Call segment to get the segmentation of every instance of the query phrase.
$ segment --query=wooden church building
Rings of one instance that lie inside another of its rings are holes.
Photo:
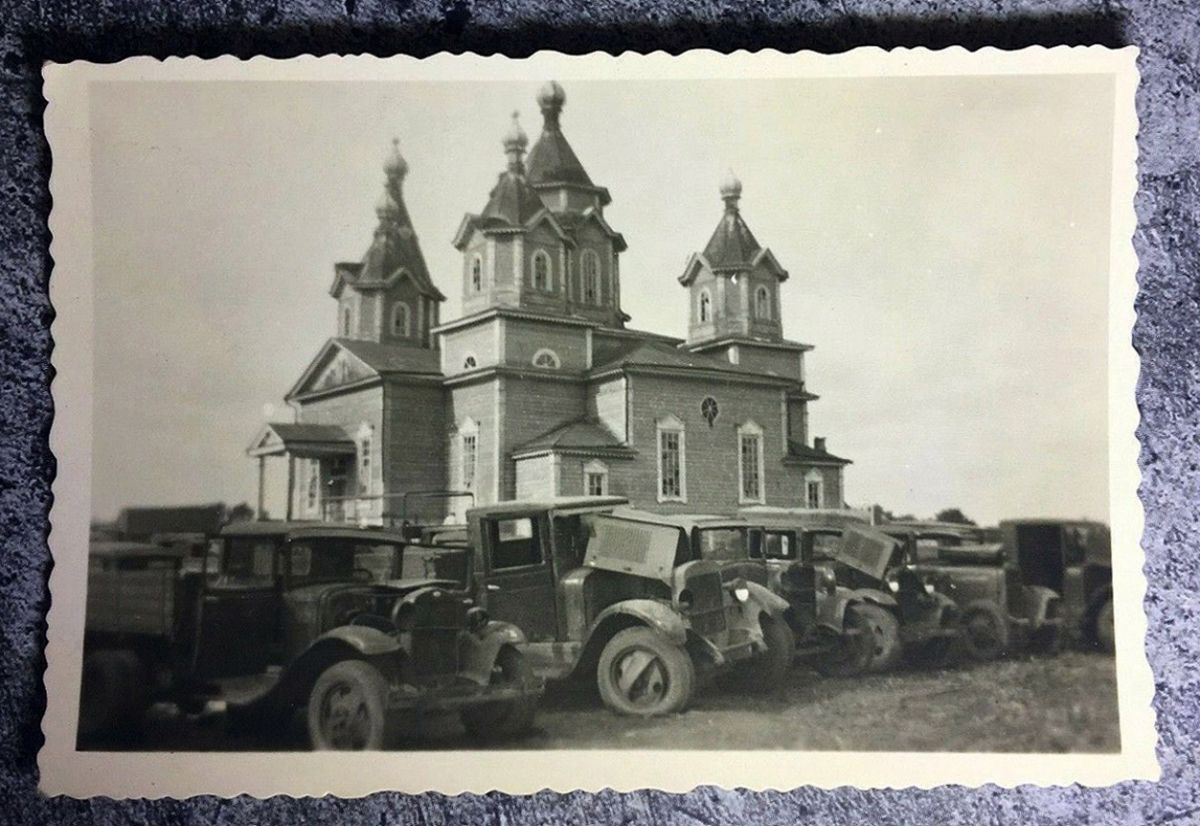
[[[594,182],[571,148],[559,123],[566,95],[551,81],[536,96],[544,122],[533,148],[516,120],[502,140],[507,162],[481,211],[464,215],[453,241],[461,256],[462,318],[441,319],[443,296],[425,262],[401,193],[408,166],[396,147],[387,159],[373,239],[361,261],[336,264],[330,293],[337,305],[336,330],[286,395],[296,422],[267,424],[248,450],[260,463],[260,510],[266,457],[287,459],[290,518],[348,517],[369,521],[399,512],[404,493],[444,488],[472,492],[476,505],[516,498],[608,493],[626,496],[639,507],[658,511],[728,513],[749,504],[827,508],[844,506],[842,476],[847,460],[827,452],[823,438],[810,438],[804,359],[811,346],[784,339],[778,290],[789,274],[768,248],[760,245],[738,210],[743,186],[730,174],[720,185],[720,215],[704,250],[692,254],[678,280],[691,310],[686,340],[631,329],[621,303],[620,260],[626,241],[604,218],[610,192]],[[463,496],[430,515],[460,517],[469,500]]]

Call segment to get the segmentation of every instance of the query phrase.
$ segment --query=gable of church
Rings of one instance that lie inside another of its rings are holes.
[[[348,385],[367,379],[378,377],[380,374],[335,341],[330,340],[325,345],[302,375],[300,379],[287,396],[289,398]]]

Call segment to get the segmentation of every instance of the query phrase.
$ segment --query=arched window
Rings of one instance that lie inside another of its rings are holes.
[[[459,484],[462,490],[472,491],[475,487],[477,470],[479,428],[477,423],[472,419],[468,418],[458,427],[459,449]]]
[[[350,307],[345,307],[342,312],[341,327],[341,335],[344,337],[349,337],[351,332],[352,322],[352,316]]]
[[[475,254],[471,260],[471,288],[473,292],[481,292],[483,285],[483,265],[482,258],[479,254]]]
[[[540,291],[553,291],[553,285],[551,280],[550,265],[550,256],[543,250],[539,250],[533,254],[532,263],[532,281],[534,289]]]
[[[400,301],[395,303],[392,308],[391,325],[391,331],[394,336],[407,337],[410,335],[410,310],[408,305],[404,302]]]
[[[469,354],[464,358],[463,367],[464,370],[469,370],[477,368],[477,359],[473,354]]]
[[[698,313],[700,323],[708,323],[711,319],[711,296],[707,288],[700,291]]]
[[[531,361],[534,366],[551,369],[558,369],[561,365],[560,359],[556,353],[549,349],[544,348],[538,350]]]
[[[599,258],[593,250],[585,250],[581,257],[581,264],[583,279],[583,295],[585,303],[599,304],[601,300],[600,293]]]
[[[755,293],[755,312],[757,317],[761,319],[771,319],[771,305],[769,291],[765,286],[759,286]]]
[[[823,486],[824,479],[822,474],[818,470],[813,470],[806,474],[805,479],[804,503],[807,508],[821,508],[823,505]]]
[[[609,494],[608,475],[608,466],[600,460],[591,460],[583,466],[584,478],[584,490],[586,495],[593,496],[603,496]]]

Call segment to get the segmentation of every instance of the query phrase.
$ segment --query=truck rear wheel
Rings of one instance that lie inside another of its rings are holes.
[[[1114,615],[1112,598],[1110,595],[1096,612],[1094,624],[1094,636],[1100,650],[1112,655],[1115,651]]]
[[[819,657],[815,663],[816,669],[823,675],[833,677],[853,677],[866,673],[870,668],[874,650],[874,640],[867,618],[860,610],[862,605],[851,605],[846,607],[843,622],[843,630],[834,648],[828,655]]]
[[[888,609],[878,605],[867,603],[862,605],[861,609],[870,629],[873,646],[870,668],[873,671],[885,671],[894,667],[900,659],[902,651],[898,621],[895,615]]]
[[[375,666],[360,660],[341,660],[321,673],[310,692],[307,709],[307,725],[310,742],[313,750],[379,750],[387,744],[392,735],[386,704],[388,688],[387,680]]]
[[[146,707],[145,684],[145,670],[137,653],[124,649],[103,649],[89,653],[84,657],[80,699],[79,734],[88,735],[109,732],[128,734],[138,726]]]
[[[767,693],[780,689],[786,684],[795,654],[795,640],[791,630],[782,618],[763,613],[760,618],[760,625],[767,649],[754,658],[733,666],[730,685],[748,692]]]
[[[526,733],[532,728],[537,706],[537,696],[528,696],[517,699],[484,703],[462,709],[460,716],[463,725],[469,735],[480,740],[502,739]],[[520,651],[511,646],[505,646],[498,654],[491,681],[493,687],[530,687],[535,681],[533,670]]]
[[[695,681],[695,667],[687,651],[650,628],[640,626],[625,629],[614,635],[602,650],[597,667],[597,684],[602,701],[611,709],[622,714],[645,717],[663,715],[682,711],[690,701]]]
[[[973,659],[983,661],[997,659],[1007,652],[1009,645],[1009,629],[1007,619],[995,603],[985,601],[971,604],[963,612],[963,633],[961,638],[964,650]]]

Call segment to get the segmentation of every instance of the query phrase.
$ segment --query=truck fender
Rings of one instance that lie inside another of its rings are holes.
[[[648,599],[629,599],[614,604],[604,609],[593,622],[587,636],[589,643],[594,632],[613,616],[620,615],[635,618],[643,624],[662,634],[676,644],[683,646],[687,640],[687,628],[682,618],[673,607],[659,601]]]
[[[769,590],[766,586],[752,581],[743,581],[740,585],[748,589],[750,593],[750,602],[756,603],[760,609],[759,613],[765,612],[771,616],[779,618],[791,607],[787,600]]]
[[[851,601],[863,602],[870,603],[891,609],[897,608],[898,604],[893,596],[880,590],[869,588],[861,588],[850,591]]]
[[[378,629],[367,625],[346,625],[334,628],[319,637],[309,646],[310,650],[329,640],[337,640],[348,645],[363,657],[372,657],[394,653],[401,650],[402,646],[397,638]]]
[[[834,592],[823,597],[818,595],[818,608],[816,620],[819,626],[827,628],[840,635],[844,629],[844,620],[847,607],[857,600],[851,590],[839,585]]]
[[[477,635],[464,630],[459,635],[460,667],[460,675],[482,686],[489,685],[493,667],[502,648],[507,645],[519,647],[525,644],[527,640],[522,631],[511,623],[499,621],[491,621]]]
[[[1048,588],[1041,586],[1026,586],[1025,591],[1026,616],[1030,623],[1030,631],[1035,630],[1045,623],[1051,613],[1051,606],[1060,600],[1058,593]]]

